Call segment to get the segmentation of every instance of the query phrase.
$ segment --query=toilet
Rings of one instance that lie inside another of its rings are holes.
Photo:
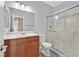
[[[50,43],[46,41],[46,35],[44,34],[40,34],[40,45],[41,43],[40,47],[40,51],[46,56],[51,56],[50,51],[51,47],[52,49],[52,44],[50,44]]]
[[[42,47],[42,53],[46,56],[51,56],[50,51],[51,47],[52,49],[52,44],[51,44],[47,42],[43,42],[41,43]]]

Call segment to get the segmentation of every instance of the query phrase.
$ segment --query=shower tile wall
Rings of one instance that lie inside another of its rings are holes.
[[[79,56],[79,45],[78,47],[79,43],[79,6],[77,7],[76,7],[72,9],[68,10],[58,14],[50,16],[47,16],[46,22],[47,26],[47,31],[46,29],[47,35],[47,41],[51,43],[53,46],[55,48],[62,52],[68,56],[72,56],[72,57],[76,56],[74,57]],[[55,19],[55,15],[56,16],[60,17],[57,19]]]

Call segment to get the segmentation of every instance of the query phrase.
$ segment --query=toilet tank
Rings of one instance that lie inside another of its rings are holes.
[[[40,34],[40,42],[45,42],[46,40],[46,34]]]

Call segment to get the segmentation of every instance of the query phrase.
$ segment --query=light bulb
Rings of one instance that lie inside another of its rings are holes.
[[[26,11],[30,12],[30,7],[28,5],[26,8]]]
[[[33,12],[33,10],[28,6],[26,6],[26,11],[29,12]]]
[[[25,8],[23,3],[22,5],[21,3],[21,9],[24,9]]]
[[[14,6],[16,6],[14,7],[19,9],[20,7],[19,3],[16,2]]]

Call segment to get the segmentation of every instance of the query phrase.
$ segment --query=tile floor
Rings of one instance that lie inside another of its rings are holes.
[[[51,56],[49,57],[60,57],[58,54],[52,51],[51,52]],[[40,53],[40,57],[47,57],[42,53]]]

